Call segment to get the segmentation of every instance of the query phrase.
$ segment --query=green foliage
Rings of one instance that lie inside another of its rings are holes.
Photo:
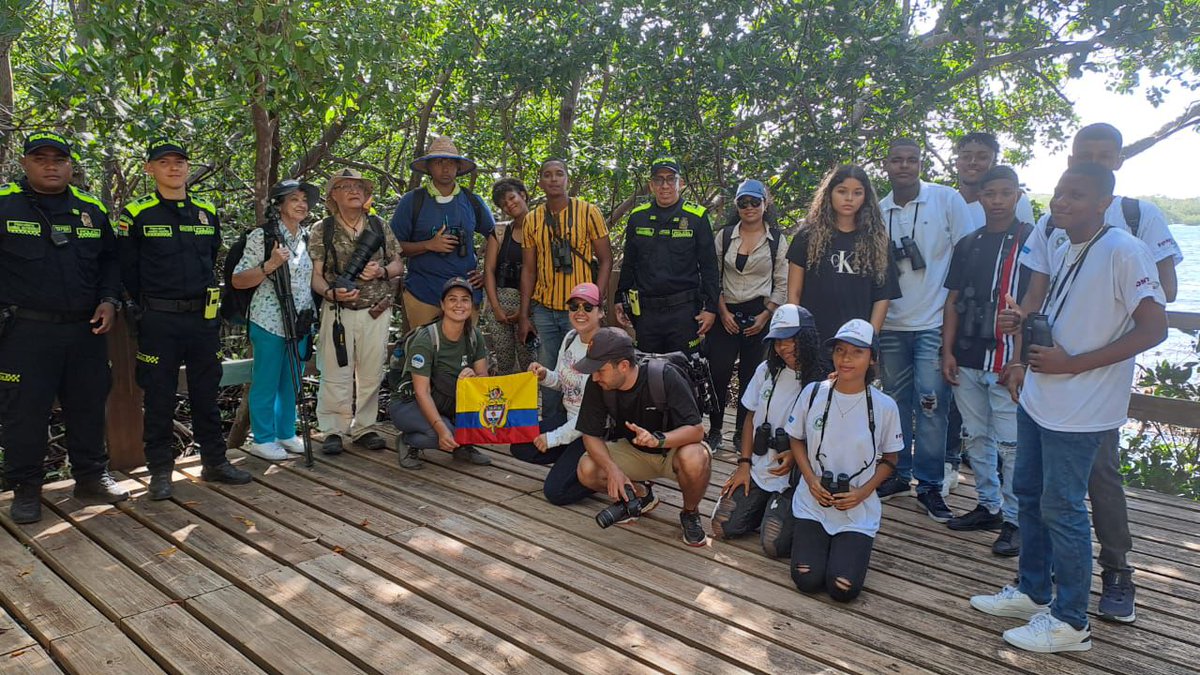
[[[1200,197],[1196,197],[1184,199],[1178,199],[1156,196],[1154,197],[1141,197],[1153,203],[1161,209],[1169,223],[1176,224],[1200,225]]]
[[[1151,422],[1139,422],[1136,432],[1125,438],[1121,451],[1122,469],[1126,484],[1200,501],[1200,429],[1179,427]],[[1196,361],[1179,364],[1163,361],[1145,370],[1137,383],[1154,395],[1181,399],[1200,403],[1200,388]]]

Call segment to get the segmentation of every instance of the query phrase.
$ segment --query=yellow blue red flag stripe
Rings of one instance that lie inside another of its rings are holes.
[[[540,432],[538,414],[538,385],[536,376],[529,372],[503,376],[462,378],[457,381],[456,400],[455,440],[461,444],[507,444],[532,442]]]

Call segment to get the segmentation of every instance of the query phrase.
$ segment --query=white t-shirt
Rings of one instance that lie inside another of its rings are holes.
[[[1182,252],[1170,231],[1165,215],[1156,205],[1144,200],[1139,200],[1141,213],[1137,238],[1146,246],[1152,261],[1156,263],[1170,257],[1178,265],[1183,259]],[[1046,222],[1050,216],[1046,213],[1039,221],[1027,240],[1023,250],[1022,263],[1034,271],[1050,275],[1062,260],[1054,253],[1067,250],[1068,236],[1065,230],[1059,228],[1053,229],[1048,241],[1046,234]],[[1131,233],[1121,205],[1122,197],[1115,197],[1105,213],[1105,224]]]
[[[927,266],[922,270],[913,272],[910,259],[898,260],[899,282],[902,297],[891,300],[883,326],[884,330],[913,331],[937,329],[942,325],[943,308],[948,291],[944,286],[955,243],[975,229],[971,213],[961,195],[953,188],[921,181],[918,196],[900,208],[895,204],[894,193],[890,193],[880,201],[884,222],[894,244],[900,244],[902,236],[912,236]]]
[[[1031,204],[1027,196],[1022,192],[1016,205],[1015,216],[1019,222],[1031,224],[1035,223],[1035,218]],[[972,217],[973,231],[986,226],[986,214],[980,201],[977,200],[972,202],[968,202],[967,205]]]
[[[748,410],[754,412],[753,427],[742,433],[753,433],[764,422],[769,423],[773,429],[784,429],[791,415],[803,387],[802,382],[795,371],[785,368],[772,380],[766,361],[760,363],[749,383],[744,388],[741,403]],[[769,473],[769,469],[779,466],[776,460],[778,453],[770,445],[766,455],[751,455],[751,477],[758,487],[769,492],[782,492],[789,488],[789,475],[777,476]]]
[[[876,461],[885,454],[898,452],[904,448],[898,409],[894,400],[875,387],[870,387],[876,429],[874,445],[869,431],[866,392],[847,396],[834,390],[825,427],[821,429],[821,421],[833,383],[826,380],[806,386],[785,428],[789,435],[806,441],[809,462],[819,477],[825,469],[837,476],[840,472],[851,476],[862,470],[850,480],[851,487],[858,487],[870,481],[877,467]],[[794,491],[793,512],[794,517],[820,522],[830,536],[843,532],[858,532],[873,537],[880,527],[881,503],[874,491],[855,508],[844,511],[818,504],[806,486],[801,485]],[[809,409],[810,387],[820,387]],[[830,442],[822,444],[821,440],[824,434],[830,435]],[[816,457],[819,448],[822,456],[821,461]]]
[[[1052,256],[1063,263],[1051,272],[1051,288],[1045,312],[1050,316],[1053,340],[1071,354],[1086,353],[1110,344],[1134,328],[1132,314],[1143,299],[1148,298],[1166,306],[1156,270],[1146,247],[1126,231],[1112,228],[1097,240],[1078,269],[1078,276],[1070,277],[1067,272],[1087,244],[1067,244]],[[1061,432],[1091,432],[1115,429],[1126,423],[1136,359],[1131,358],[1114,364],[1074,375],[1027,373],[1020,405],[1040,427]],[[1055,284],[1056,276],[1065,290],[1059,293]]]
[[[561,344],[556,368],[548,372],[542,386],[562,392],[562,400],[567,413],[567,421],[558,428],[547,432],[547,443],[550,448],[568,444],[582,435],[576,429],[576,422],[582,402],[584,386],[589,378],[574,368],[575,364],[585,357],[588,345],[572,330],[567,335]]]

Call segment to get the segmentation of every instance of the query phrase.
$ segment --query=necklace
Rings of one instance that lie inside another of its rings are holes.
[[[853,404],[848,408],[843,408],[841,402],[841,398],[846,395],[840,395],[834,397],[837,409],[841,417],[843,418],[855,409],[861,401],[865,399],[865,396],[857,396]]]

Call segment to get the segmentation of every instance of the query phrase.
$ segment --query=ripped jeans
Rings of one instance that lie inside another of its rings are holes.
[[[898,459],[896,476],[903,481],[915,476],[918,482],[917,493],[940,492],[943,483],[950,388],[942,376],[940,360],[941,336],[940,328],[919,331],[883,330],[880,337],[881,357],[881,378],[884,392],[895,400],[899,409],[901,426],[905,446]]]
[[[999,373],[969,368],[959,368],[958,375],[959,385],[954,388],[954,396],[961,415],[964,438],[963,445],[969,456],[975,477],[978,503],[993,513],[1001,510],[1005,522],[1016,526],[1018,512],[1012,477],[1015,464],[1017,429],[1016,415],[1017,407],[1005,386],[999,385]]]

